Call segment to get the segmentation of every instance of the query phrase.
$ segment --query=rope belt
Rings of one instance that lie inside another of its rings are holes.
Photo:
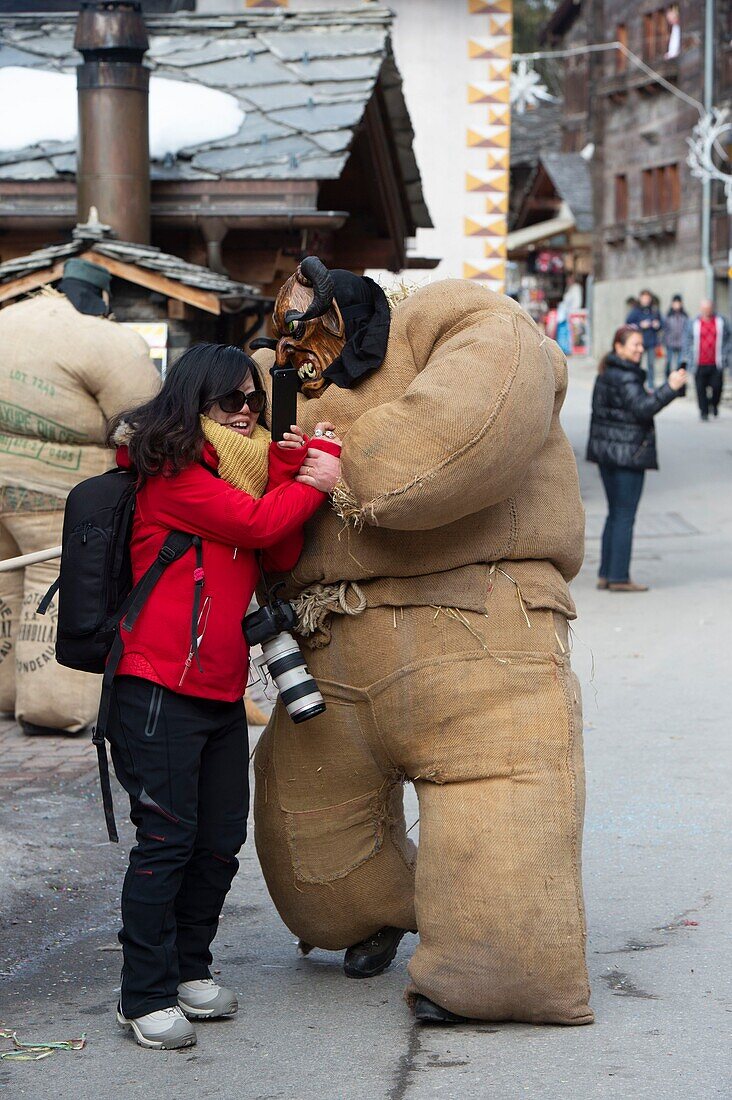
[[[331,639],[330,625],[333,614],[352,616],[358,616],[366,610],[367,600],[360,586],[355,582],[342,581],[337,584],[327,585],[318,584],[306,589],[291,601],[298,618],[298,634],[307,640],[305,644],[310,648],[321,648],[327,646]]]

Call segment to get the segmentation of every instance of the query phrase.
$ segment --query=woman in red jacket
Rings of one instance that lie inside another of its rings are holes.
[[[134,582],[146,572],[172,529],[194,534],[200,542],[166,568],[130,633],[124,632],[125,649],[115,677],[108,729],[115,772],[131,799],[131,817],[137,831],[122,892],[123,981],[117,1018],[145,1046],[167,1049],[194,1044],[196,1036],[189,1019],[228,1016],[237,1011],[236,995],[212,981],[210,949],[226,894],[238,867],[237,852],[245,840],[249,798],[247,730],[243,699],[248,673],[248,652],[241,625],[258,579],[257,550],[265,570],[286,571],[294,567],[302,547],[302,525],[324,501],[338,479],[340,447],[328,424],[311,444],[295,426],[282,443],[273,444],[258,420],[266,404],[253,361],[234,346],[198,345],[186,352],[170,371],[159,395],[118,422],[112,438],[119,442],[121,427],[129,440],[116,451],[119,464],[134,468],[140,477],[131,543]],[[193,592],[198,591],[197,629],[192,631]]]

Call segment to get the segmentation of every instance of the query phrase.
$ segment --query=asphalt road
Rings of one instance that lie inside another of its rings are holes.
[[[17,1028],[21,1038],[55,1040],[88,1034],[84,1052],[60,1052],[39,1062],[0,1062],[0,1091],[13,1098],[77,1100],[205,1097],[226,1100],[422,1100],[429,1098],[602,1098],[631,1095],[637,1100],[697,1100],[730,1095],[729,727],[728,671],[730,655],[732,410],[717,421],[700,425],[691,397],[672,406],[659,418],[661,473],[649,475],[641,508],[634,566],[634,577],[654,585],[648,595],[607,594],[593,589],[603,505],[597,472],[582,461],[592,372],[576,365],[564,421],[578,453],[590,533],[586,565],[573,588],[579,611],[573,655],[585,698],[588,803],[584,861],[595,1026],[569,1029],[485,1023],[438,1031],[417,1029],[401,998],[414,937],[407,937],[392,968],[379,979],[353,983],[342,976],[339,957],[319,952],[301,960],[266,895],[252,845],[246,846],[217,940],[216,969],[240,994],[241,1011],[235,1020],[200,1025],[198,1047],[181,1052],[144,1052],[115,1028],[114,1013],[120,958],[115,941],[117,900],[129,828],[119,849],[106,845],[93,777],[63,783],[52,775],[26,792],[5,795],[0,806],[0,884],[3,894],[0,946],[0,1026]]]

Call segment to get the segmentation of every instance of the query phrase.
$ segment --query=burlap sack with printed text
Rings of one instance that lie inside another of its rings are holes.
[[[125,408],[148,400],[159,388],[159,379],[142,338],[112,321],[80,314],[62,294],[43,294],[0,311],[0,523],[15,543],[14,553],[28,553],[60,543],[64,502],[69,490],[81,480],[102,473],[113,465],[113,454],[104,445],[107,419]],[[15,631],[15,713],[20,721],[76,732],[89,724],[96,714],[100,679],[61,667],[55,663],[55,603],[43,619],[34,613],[39,600],[58,572],[58,562],[30,567],[7,582],[17,597],[18,581],[22,583],[22,604]],[[5,704],[12,707],[7,671],[3,677]]]

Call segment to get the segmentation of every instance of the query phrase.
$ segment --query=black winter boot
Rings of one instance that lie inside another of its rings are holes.
[[[414,1002],[414,1011],[416,1020],[421,1024],[453,1025],[468,1022],[468,1018],[454,1013],[421,995],[416,995]]]
[[[400,942],[407,930],[388,926],[381,929],[370,938],[347,949],[344,960],[344,973],[351,978],[366,978],[375,976],[383,972],[391,963],[395,956]]]

